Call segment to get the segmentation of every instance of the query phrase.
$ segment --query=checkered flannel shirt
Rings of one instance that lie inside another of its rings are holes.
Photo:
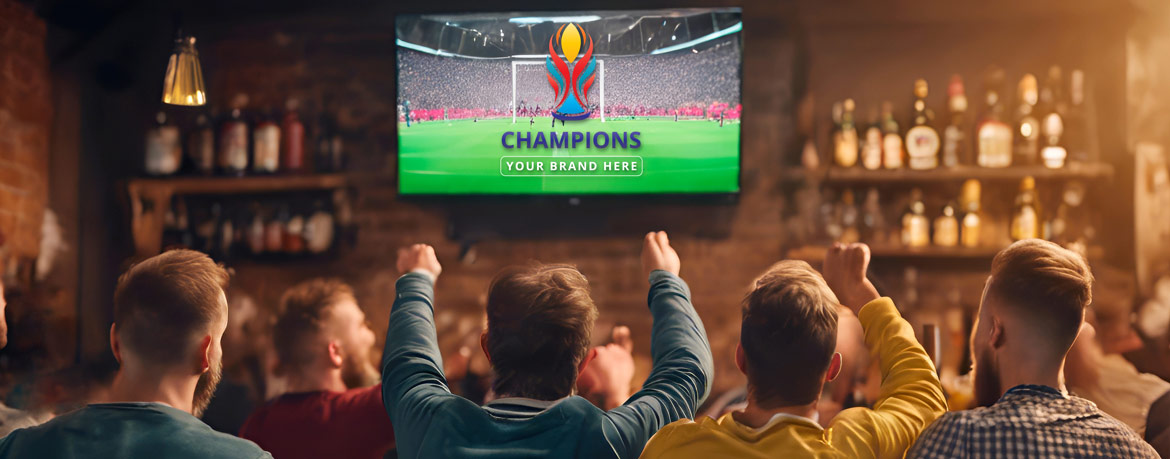
[[[926,428],[908,454],[907,458],[971,458],[1160,458],[1155,450],[1126,425],[1100,411],[1093,402],[1074,396],[1069,396],[1049,386],[1021,385],[1008,390],[993,406],[964,411],[949,412]]]

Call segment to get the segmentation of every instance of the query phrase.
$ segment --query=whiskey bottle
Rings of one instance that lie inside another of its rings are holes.
[[[1089,143],[1089,127],[1087,123],[1085,111],[1085,76],[1082,70],[1072,70],[1070,77],[1070,88],[1068,109],[1064,121],[1065,132],[1063,137],[1070,161],[1085,162],[1094,160]]]
[[[871,245],[886,245],[888,240],[886,220],[881,207],[879,194],[877,188],[870,188],[866,194],[865,201],[863,206],[862,225],[862,232],[861,237],[863,241]]]
[[[934,228],[933,241],[934,245],[944,247],[955,247],[959,242],[959,223],[956,217],[953,204],[948,203],[943,209],[941,216],[935,219],[934,224]]]
[[[253,171],[259,174],[271,174],[277,172],[279,165],[280,129],[273,117],[271,111],[267,111],[259,118],[253,133]]]
[[[1018,104],[1015,116],[1015,141],[1013,147],[1013,163],[1023,165],[1036,164],[1038,159],[1040,132],[1040,124],[1035,110],[1038,99],[1038,86],[1036,77],[1031,74],[1025,74],[1018,86],[1017,98]]]
[[[145,149],[145,170],[147,174],[155,176],[167,176],[176,173],[182,164],[182,149],[179,129],[164,112],[158,111],[155,118],[155,125],[146,132],[144,145]]]
[[[1013,130],[1003,121],[1003,109],[1000,93],[1004,78],[1002,69],[992,67],[985,76],[985,86],[986,90],[985,101],[986,106],[982,117],[976,129],[977,145],[977,164],[983,167],[1001,168],[1010,166],[1012,158]]]
[[[914,110],[914,126],[907,131],[905,147],[909,158],[909,165],[911,169],[920,170],[932,169],[938,167],[938,153],[940,145],[940,139],[936,130],[930,126],[929,122],[933,120],[933,114],[926,106],[926,98],[928,94],[928,85],[924,79],[917,79],[914,85],[915,100],[913,104]]]
[[[881,168],[883,163],[882,138],[881,124],[879,120],[876,108],[871,107],[869,114],[869,121],[861,147],[861,162],[864,168],[870,170],[876,170]]]
[[[286,101],[286,110],[282,120],[280,130],[283,137],[280,143],[281,150],[280,161],[282,169],[287,172],[302,172],[305,168],[304,138],[305,134],[304,124],[300,119],[298,112],[299,102],[296,98],[291,98]]]
[[[847,189],[843,191],[842,198],[841,220],[842,232],[838,242],[847,243],[860,242],[859,214],[855,204],[854,197],[852,190]]]
[[[1064,129],[1064,117],[1067,112],[1067,106],[1063,98],[1062,89],[1063,83],[1060,66],[1051,66],[1045,84],[1040,94],[1041,120],[1041,134],[1044,146],[1040,153],[1043,164],[1049,168],[1060,168],[1064,166],[1067,155],[1066,149],[1060,144]]]
[[[960,236],[960,241],[963,247],[976,247],[980,246],[981,230],[982,221],[980,212],[981,202],[981,185],[979,181],[975,179],[969,179],[963,184],[960,199],[960,204],[965,212],[962,222]]]
[[[855,102],[851,99],[846,99],[840,107],[840,112],[838,116],[838,106],[834,104],[834,115],[835,121],[839,120],[834,137],[834,154],[837,165],[843,167],[853,167],[858,161],[858,140],[856,127],[854,121]]]
[[[970,161],[966,157],[966,135],[963,127],[964,117],[968,104],[962,80],[958,74],[953,74],[948,89],[948,107],[950,114],[949,124],[943,131],[942,163],[943,167],[955,167],[963,161]]]
[[[1013,241],[1041,237],[1041,216],[1040,207],[1035,189],[1035,182],[1033,177],[1029,176],[1022,180],[1019,194],[1016,199],[1010,229],[1010,234]]]
[[[928,245],[930,241],[929,228],[930,224],[928,219],[925,215],[925,206],[922,200],[922,191],[916,188],[911,192],[911,201],[907,210],[902,219],[902,244],[908,247],[924,247]]]
[[[208,116],[200,113],[197,118],[194,130],[189,135],[187,141],[187,155],[194,171],[200,174],[209,175],[214,172],[215,164],[215,133]]]
[[[885,169],[898,169],[903,167],[903,141],[899,133],[898,122],[894,119],[892,105],[889,101],[882,103],[883,161]]]

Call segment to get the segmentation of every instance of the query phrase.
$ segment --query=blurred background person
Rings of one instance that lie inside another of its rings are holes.
[[[218,431],[235,435],[239,433],[249,415],[266,400],[276,359],[272,343],[272,324],[274,320],[269,312],[260,307],[251,296],[237,289],[229,289],[227,293],[229,313],[228,325],[223,337],[224,353],[224,376],[202,418],[209,425]]]
[[[273,336],[281,373],[287,378],[288,392],[264,404],[248,418],[240,432],[241,437],[252,440],[281,459],[334,457],[343,458],[380,458],[394,447],[394,431],[382,402],[381,385],[376,383],[378,374],[371,360],[375,339],[351,287],[339,280],[318,278],[302,282],[286,292],[281,301],[281,311],[275,326]]]

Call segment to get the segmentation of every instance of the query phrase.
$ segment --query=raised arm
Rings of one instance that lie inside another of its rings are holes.
[[[902,457],[927,426],[946,411],[946,401],[933,364],[923,348],[915,337],[911,326],[900,314],[889,298],[879,298],[876,290],[864,276],[871,256],[865,244],[836,245],[828,251],[824,265],[824,275],[830,287],[846,305],[857,311],[871,355],[878,358],[882,379],[879,397],[875,402],[873,410],[847,410],[833,422],[865,422],[866,427],[857,431],[870,431],[875,437],[878,457]]]
[[[415,409],[434,396],[450,394],[442,369],[442,361],[438,346],[433,314],[433,284],[442,270],[432,247],[420,243],[400,250],[397,267],[403,274],[396,283],[396,297],[390,316],[383,356],[382,373],[382,396],[384,405],[396,430],[426,427],[429,414],[426,410]]]
[[[653,320],[651,342],[652,370],[641,390],[635,394],[622,406],[610,411],[608,415],[622,442],[621,457],[637,457],[651,436],[665,425],[682,418],[693,418],[697,409],[708,395],[714,372],[710,346],[702,323],[691,303],[689,287],[678,275],[680,263],[677,253],[670,245],[665,232],[648,233],[644,241],[642,260],[643,269],[649,279],[650,285],[648,300]]]

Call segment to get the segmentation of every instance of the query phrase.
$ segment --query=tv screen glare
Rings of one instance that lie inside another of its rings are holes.
[[[740,8],[689,8],[633,11],[582,11],[409,15],[396,17],[398,185],[402,195],[729,194],[739,192],[742,55],[742,16]]]

